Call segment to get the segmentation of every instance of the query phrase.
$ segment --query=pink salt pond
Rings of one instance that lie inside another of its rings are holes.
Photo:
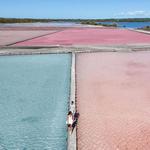
[[[125,29],[121,29],[97,28],[74,28],[76,29],[71,29],[60,31],[62,32],[57,32],[57,33],[45,36],[30,40],[16,44],[18,46],[31,46],[58,45],[103,45],[124,44],[141,44],[150,43],[150,35],[136,32]]]
[[[78,126],[78,149],[81,150],[149,150],[150,148],[150,52],[116,53],[107,52],[109,53],[100,53],[78,54],[77,59],[76,69],[77,79],[77,106],[80,116]]]
[[[26,30],[20,31],[16,31],[12,29],[13,30],[0,30],[0,46],[8,45],[11,44],[21,41],[27,40],[32,38],[36,38],[36,37],[48,34],[55,32],[56,31],[41,30],[35,31],[37,30],[33,31]]]

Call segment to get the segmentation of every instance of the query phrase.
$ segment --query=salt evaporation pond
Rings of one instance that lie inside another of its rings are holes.
[[[1,56],[0,59],[0,149],[5,150],[65,150],[67,146],[67,132],[65,123],[68,106],[69,89],[70,75],[70,66],[71,58],[69,54],[53,54],[51,55],[41,55],[19,56]]]
[[[39,22],[35,22],[37,23],[0,23],[0,27],[77,27],[84,26],[82,24],[74,22],[49,22],[45,23]]]

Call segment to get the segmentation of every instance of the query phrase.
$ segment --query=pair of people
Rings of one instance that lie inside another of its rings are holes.
[[[68,126],[68,128],[70,132],[71,133],[72,133],[77,124],[79,116],[79,113],[77,112],[76,111],[73,115],[72,111],[69,111],[67,117],[67,122],[66,122]]]

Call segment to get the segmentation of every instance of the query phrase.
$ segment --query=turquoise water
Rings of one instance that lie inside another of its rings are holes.
[[[51,55],[10,56],[1,56],[0,59],[0,150],[65,150],[67,145],[66,140],[67,136],[65,123],[67,110],[67,105],[69,94],[70,70],[70,66],[71,58],[69,54],[53,54]]]

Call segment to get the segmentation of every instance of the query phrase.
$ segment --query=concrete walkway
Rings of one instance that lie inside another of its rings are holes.
[[[70,97],[69,110],[73,112],[74,113],[76,112],[76,108],[75,93],[75,89],[76,91],[75,85],[76,87],[75,82],[75,68],[76,58],[74,53],[72,53],[72,58],[71,73],[71,84],[70,93]],[[76,140],[76,126],[75,128],[72,134],[71,135],[68,131],[68,145],[67,150],[75,150],[77,149]]]

